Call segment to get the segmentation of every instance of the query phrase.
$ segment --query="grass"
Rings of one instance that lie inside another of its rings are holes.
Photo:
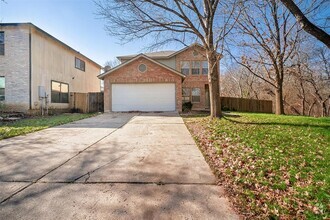
[[[95,114],[62,114],[60,115],[52,116],[48,116],[32,118],[19,120],[19,121],[3,123],[0,126],[0,140],[3,139],[12,137],[29,133],[55,126],[68,123],[86,118],[93,116]]]
[[[216,171],[219,177],[233,197],[234,202],[242,214],[251,219],[330,219],[330,163],[330,118],[316,118],[296,116],[279,116],[268,114],[238,113],[239,117],[227,117],[211,120],[207,116],[191,117],[186,117],[185,121],[208,160],[210,164]],[[218,156],[216,157],[208,152],[210,147]]]

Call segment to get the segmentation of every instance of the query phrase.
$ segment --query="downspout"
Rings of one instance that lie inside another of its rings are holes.
[[[29,27],[29,109],[32,110],[32,54],[31,47],[32,49],[31,42],[31,27]]]

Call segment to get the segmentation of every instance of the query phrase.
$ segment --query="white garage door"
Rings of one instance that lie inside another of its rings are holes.
[[[112,84],[112,111],[175,111],[175,84],[166,83],[152,83],[148,84]]]

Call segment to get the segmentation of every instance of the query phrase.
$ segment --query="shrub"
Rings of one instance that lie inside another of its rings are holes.
[[[184,112],[189,111],[191,111],[192,107],[193,104],[190,102],[185,102],[184,104],[183,102],[182,109]]]
[[[221,110],[222,108],[222,111],[230,111],[230,108],[226,106],[222,106]]]

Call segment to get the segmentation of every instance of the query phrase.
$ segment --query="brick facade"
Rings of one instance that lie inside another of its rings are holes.
[[[186,76],[186,77],[183,82],[182,87],[185,88],[200,88],[201,94],[200,98],[200,102],[194,103],[193,104],[193,110],[204,110],[210,108],[207,104],[207,99],[208,77],[209,76],[200,74],[201,75],[191,75],[191,71],[190,74]],[[207,59],[204,50],[200,49],[202,48],[198,46],[193,46],[176,55],[176,70],[180,72],[181,70],[181,61],[206,61]]]
[[[112,84],[119,83],[175,83],[176,105],[176,110],[180,112],[182,109],[182,77],[167,69],[159,65],[154,63],[143,57],[141,57],[132,62],[112,72],[104,77],[104,108],[105,112],[111,111],[111,101],[112,93],[111,95],[112,87],[111,89]],[[139,72],[137,67],[142,63],[147,66],[147,70],[143,73]]]
[[[29,71],[30,67],[29,54],[29,32],[27,29],[19,28],[10,28],[6,29],[0,29],[0,31],[4,31],[5,35],[5,55],[0,55],[0,76],[5,76],[5,99],[3,108],[6,110],[10,109],[12,111],[23,111],[29,109],[29,90],[30,78]]]
[[[100,78],[104,78],[104,91],[105,97],[104,106],[106,111],[111,111],[111,85],[115,83],[152,83],[175,82],[176,86],[176,106],[178,111],[181,111],[183,102],[182,97],[183,93],[182,89],[186,88],[190,89],[189,101],[193,103],[192,110],[209,110],[210,101],[209,98],[208,74],[202,74],[202,61],[204,61],[207,68],[207,58],[204,50],[199,44],[194,44],[180,51],[170,53],[165,51],[163,52],[155,52],[158,56],[155,56],[151,53],[148,54],[147,59],[145,57],[141,57],[136,60],[136,55],[131,55],[119,57],[122,62],[123,66],[119,67],[111,72],[102,74]],[[149,58],[163,64],[179,73],[181,72],[181,61],[189,61],[190,65],[189,70],[190,73],[184,77],[180,76],[165,68],[149,60]],[[200,62],[198,75],[192,75],[192,65],[195,60]],[[196,88],[199,88],[200,94],[199,101],[195,100],[192,100],[192,89]],[[142,63],[147,64],[148,68],[147,72],[141,74],[138,70],[138,66]],[[163,54],[160,59],[159,54]],[[126,63],[131,61],[133,63]]]

